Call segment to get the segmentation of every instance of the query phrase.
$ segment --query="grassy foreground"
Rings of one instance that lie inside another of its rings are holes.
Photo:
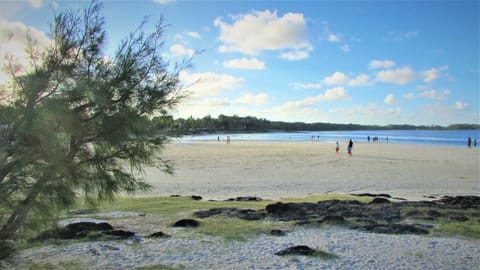
[[[175,233],[170,226],[176,221],[183,218],[192,218],[194,212],[213,208],[233,208],[259,210],[264,208],[269,204],[279,202],[317,202],[321,200],[329,200],[333,199],[346,200],[359,200],[365,202],[371,201],[371,198],[362,198],[349,195],[326,194],[299,198],[287,198],[277,201],[268,200],[256,201],[207,201],[203,200],[197,201],[189,197],[120,197],[112,202],[104,203],[99,206],[98,212],[133,212],[145,214],[144,224],[154,224],[157,229],[169,233]],[[216,216],[198,220],[202,223],[194,232],[223,238],[227,240],[243,241],[253,236],[263,233],[268,233],[273,229],[292,230],[294,225],[292,222],[281,222],[272,220],[250,221],[219,216]]]
[[[200,227],[193,229],[180,229],[172,227],[173,223],[184,218],[191,218],[196,211],[214,208],[234,208],[258,210],[263,209],[268,205],[278,202],[292,202],[296,203],[303,202],[310,202],[314,203],[319,201],[336,199],[341,200],[356,200],[366,203],[370,202],[373,198],[338,194],[326,194],[299,198],[287,198],[275,201],[270,200],[258,201],[216,201],[194,200],[190,197],[119,197],[115,201],[103,203],[92,213],[85,216],[106,220],[115,227],[134,231],[139,235],[145,236],[155,232],[161,231],[174,237],[195,237],[203,235],[217,237],[226,241],[245,241],[262,234],[269,234],[271,230],[276,229],[287,231],[293,231],[295,226],[295,222],[283,222],[269,219],[254,221],[248,221],[235,218],[230,218],[220,215],[196,220],[200,221]],[[426,220],[423,222],[436,225],[429,236],[458,237],[480,240],[480,214],[478,210],[447,210],[435,209],[443,214],[453,211],[469,218],[467,222],[461,222],[442,217],[435,220]],[[43,263],[33,263],[25,269],[40,269],[44,270],[59,269],[82,269],[81,264],[72,257],[72,261],[64,262],[59,264]],[[318,250],[313,256],[325,259],[336,258],[335,254],[331,254]],[[142,270],[159,269],[184,269],[182,268],[170,268],[161,264],[137,268]],[[101,214],[114,212],[131,213],[135,215],[117,216],[105,216]],[[402,209],[403,214],[416,209],[421,212],[429,212],[430,208],[419,208],[411,209],[407,208]],[[86,205],[79,202],[76,209],[85,209]],[[65,218],[75,218],[80,216],[69,214]],[[67,244],[60,241],[56,244]],[[29,245],[22,248],[33,247]],[[78,241],[89,241],[87,240],[74,240]]]
[[[183,218],[192,218],[194,212],[213,208],[234,208],[258,210],[263,209],[269,204],[280,202],[314,202],[336,199],[341,200],[356,200],[367,203],[373,199],[369,197],[362,197],[340,194],[323,194],[300,198],[286,198],[276,201],[267,200],[259,201],[196,201],[189,197],[120,197],[112,202],[104,203],[99,206],[98,212],[133,212],[146,214],[142,220],[138,220],[140,233],[142,228],[149,225],[165,232],[175,234],[170,226],[176,221]],[[293,230],[294,222],[281,222],[273,220],[250,221],[220,216],[214,216],[199,220],[202,225],[195,229],[197,233],[220,237],[229,240],[243,241],[253,236],[264,233],[269,233],[272,229]],[[434,221],[427,221],[434,224],[435,228],[432,232],[432,236],[462,237],[474,239],[480,239],[480,214],[471,208],[467,210],[444,210],[448,211],[455,211],[470,218],[468,222],[462,222],[444,218],[440,218]],[[122,222],[122,218],[117,221]]]

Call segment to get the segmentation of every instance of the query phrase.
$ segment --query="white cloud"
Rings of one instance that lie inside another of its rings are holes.
[[[329,42],[340,42],[341,40],[341,35],[331,34],[329,34],[328,39]]]
[[[177,0],[154,0],[152,1],[158,4],[165,5],[171,3],[173,3]]]
[[[437,69],[438,68],[433,68],[429,70],[424,71],[423,74],[423,81],[427,83],[431,82],[438,78],[440,75],[440,71],[443,71],[448,69],[448,66],[444,66]]]
[[[369,84],[369,76],[365,74],[361,74],[356,77],[352,79],[351,79],[346,75],[342,72],[336,72],[330,76],[325,77],[323,81],[325,84],[330,85],[336,85],[347,84],[350,86],[356,87],[361,86],[365,86]]]
[[[7,83],[10,77],[1,69],[6,63],[6,55],[13,57],[15,63],[21,66],[23,71],[29,70],[30,66],[29,58],[25,50],[29,42],[27,36],[31,37],[33,44],[35,50],[41,51],[51,44],[51,40],[42,32],[32,27],[28,27],[22,23],[3,20],[0,20],[0,43],[0,85]]]
[[[223,62],[223,66],[228,68],[245,69],[253,69],[260,70],[265,68],[265,63],[255,58],[249,58],[251,59],[244,58],[240,58],[242,59],[235,59]]]
[[[40,8],[43,4],[43,0],[28,0],[28,1],[32,7],[36,8]]]
[[[424,78],[423,82],[431,82],[437,78],[438,78],[440,74],[438,70],[434,68],[430,69],[432,70],[428,70],[423,72]]]
[[[348,78],[344,73],[340,72],[336,72],[330,76],[325,77],[324,82],[325,84],[330,85],[339,84],[343,84],[348,82]]]
[[[340,46],[340,49],[345,52],[350,52],[351,50],[350,46],[347,44],[343,44],[345,45]]]
[[[395,62],[390,60],[373,60],[368,64],[368,68],[371,69],[386,68],[390,68],[394,66],[395,64]]]
[[[319,103],[323,102],[332,101],[346,100],[351,99],[344,87],[336,87],[331,89],[326,90],[325,94],[321,94],[316,96],[311,96],[306,98],[302,100],[292,101],[286,103],[278,107],[277,109],[282,110],[288,110],[306,107]]]
[[[182,84],[186,86],[185,90],[191,93],[190,98],[202,98],[210,96],[214,96],[219,94],[227,90],[232,89],[238,87],[242,85],[244,81],[242,78],[238,78],[230,75],[213,73],[209,72],[205,73],[195,73],[191,74],[186,71],[182,71],[179,75],[179,78]]]
[[[386,70],[378,72],[377,75],[376,80],[380,82],[386,82],[400,84],[405,84],[410,82],[414,80],[415,78],[415,73],[411,68],[407,67],[397,69],[393,70]]]
[[[201,36],[198,32],[187,32],[187,35],[191,37],[192,38],[198,39],[202,37]]]
[[[406,99],[411,99],[415,97],[415,94],[413,92],[409,92],[408,94],[404,96]]]
[[[186,56],[191,57],[195,55],[195,50],[186,48],[186,47],[180,44],[175,44],[170,47],[170,52],[175,56]]]
[[[267,104],[272,98],[272,97],[265,93],[260,93],[256,95],[255,95],[248,93],[247,93],[236,99],[235,102],[240,103],[238,104],[252,105],[256,105],[258,106]]]
[[[421,98],[425,98],[439,100],[444,100],[448,98],[452,92],[448,89],[444,89],[446,90],[439,91],[432,89],[426,89],[418,93],[410,92],[404,96],[406,99]]]
[[[305,59],[308,58],[309,58],[311,49],[307,49],[303,50],[295,50],[288,52],[283,53],[280,55],[280,59],[281,58],[292,61]]]
[[[469,108],[469,104],[459,101],[458,100],[455,104],[455,108],[458,110],[464,110],[468,108]]]
[[[426,90],[422,92],[417,95],[419,97],[427,98],[431,99],[442,100],[446,99],[451,93],[451,91],[447,89],[440,91],[435,90],[431,89],[433,90]]]
[[[359,104],[355,105],[345,108],[338,108],[330,109],[329,112],[336,115],[336,119],[345,119],[348,123],[363,122],[370,122],[373,116],[376,120],[379,115],[385,116],[379,121],[385,121],[384,124],[391,124],[389,116],[396,117],[400,116],[402,110],[398,107],[392,108],[386,108],[378,106],[376,103],[372,103],[368,104]]]
[[[353,87],[360,86],[367,86],[369,83],[369,76],[365,74],[360,74],[362,75],[359,75],[353,79],[351,79],[348,83],[349,86],[355,86]]]
[[[276,11],[272,12],[268,10],[264,11],[252,11],[251,13],[238,15],[232,17],[233,23],[228,23],[219,18],[215,20],[214,25],[220,28],[220,33],[219,40],[223,42],[219,49],[220,52],[239,52],[252,55],[257,54],[264,50],[282,50],[289,49],[297,51],[311,50],[312,46],[307,38],[306,21],[302,13],[287,13],[280,17],[278,16]]]
[[[227,98],[206,98],[204,99],[188,100],[181,103],[176,109],[174,113],[175,117],[180,117],[187,118],[191,116],[198,118],[203,117],[207,115],[215,115],[222,111],[222,110],[231,106],[231,101]]]
[[[395,99],[393,94],[389,94],[385,97],[384,102],[385,104],[389,105],[393,105],[395,103]]]
[[[295,82],[290,85],[295,89],[318,89],[322,88],[322,85],[319,83],[303,83]]]

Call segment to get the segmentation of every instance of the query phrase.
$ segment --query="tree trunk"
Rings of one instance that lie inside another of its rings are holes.
[[[9,219],[7,223],[0,229],[0,240],[13,239],[17,232],[24,224],[27,218],[28,214],[33,207],[35,203],[36,198],[39,194],[36,188],[29,194],[25,200],[18,204],[18,205],[11,214]]]

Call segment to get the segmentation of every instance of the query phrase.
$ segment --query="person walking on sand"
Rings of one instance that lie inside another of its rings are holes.
[[[338,155],[340,147],[338,140],[336,143],[336,152]]]
[[[353,143],[354,142],[350,139],[348,143],[347,151],[348,155],[352,156]]]
[[[470,135],[467,140],[467,144],[468,148],[471,148],[471,145],[472,141]]]

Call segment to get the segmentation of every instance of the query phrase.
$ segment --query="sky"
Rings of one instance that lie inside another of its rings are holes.
[[[108,36],[107,52],[114,52],[120,41],[139,26],[147,15],[148,23],[143,28],[148,32],[162,15],[167,25],[162,56],[169,64],[192,58],[192,66],[179,74],[182,85],[191,94],[171,113],[176,117],[190,117],[199,118],[209,115],[215,118],[220,114],[257,117],[275,121],[349,123],[372,125],[405,124],[422,125],[447,125],[455,123],[480,123],[479,102],[480,51],[479,23],[480,5],[478,0],[376,1],[287,1],[219,0],[215,1],[147,0],[102,1]],[[26,65],[24,49],[27,32],[42,44],[47,44],[54,11],[58,13],[66,9],[79,10],[89,5],[89,1],[0,0],[0,64],[5,64],[4,56],[8,53]],[[9,78],[0,71],[0,84]]]

